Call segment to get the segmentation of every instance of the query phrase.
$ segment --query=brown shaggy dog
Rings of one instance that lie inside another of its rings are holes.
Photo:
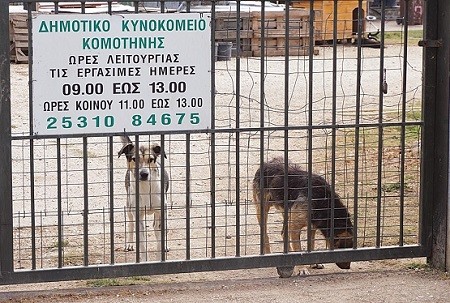
[[[339,196],[335,193],[333,200],[331,188],[324,178],[316,174],[311,175],[311,224],[312,250],[314,247],[315,231],[319,230],[326,238],[327,246],[330,246],[331,222],[331,206],[334,199],[334,248],[353,248],[353,227],[348,210],[341,201]],[[262,166],[262,180],[260,168],[258,169],[253,180],[253,199],[257,212],[257,216],[260,226],[264,221],[264,253],[270,253],[270,246],[267,231],[267,220],[269,209],[273,206],[282,213],[284,209],[284,196],[285,166],[283,158],[275,158]],[[309,173],[292,163],[288,163],[288,201],[289,215],[287,221],[290,241],[289,245],[290,251],[301,251],[300,234],[302,229],[308,225],[308,181]],[[350,269],[350,262],[340,262],[336,265],[342,269]],[[261,193],[262,188],[263,204],[260,203]]]

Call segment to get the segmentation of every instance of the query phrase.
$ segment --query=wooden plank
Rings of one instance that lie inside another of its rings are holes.
[[[282,51],[284,55],[284,51],[286,44],[286,39],[282,38],[273,38],[271,39],[265,39],[265,48],[272,50],[271,53],[272,53],[276,50]],[[309,49],[309,38],[298,37],[293,39],[289,39],[289,48],[296,50],[303,48]],[[251,42],[253,52],[260,53],[260,47],[261,39],[255,38]]]
[[[264,37],[265,45],[264,53],[268,56],[281,56],[285,55],[286,38],[289,40],[289,55],[299,55],[303,56],[309,54],[309,11],[301,9],[289,9],[289,23],[287,24],[285,20],[286,16],[286,11],[268,12],[265,13],[264,26],[264,33],[261,32],[262,22],[260,12],[252,12],[251,17],[251,25],[253,32],[253,38],[251,41],[251,47],[254,56],[261,56],[261,48],[260,46],[262,37]],[[290,27],[287,32],[289,36],[287,38],[286,35],[286,26]]]
[[[29,46],[28,37],[28,15],[25,13],[10,14],[9,20],[10,28],[10,37],[12,37],[11,53],[10,60],[19,63],[28,63],[28,44]]]
[[[14,18],[10,21],[12,22],[14,27],[20,27],[25,28],[29,25],[27,25],[27,21],[25,18],[24,20],[20,19],[14,19]]]
[[[28,17],[27,13],[10,13],[10,20],[19,21],[24,21],[26,22],[28,18]]]
[[[242,13],[238,16],[236,12],[217,12],[215,22],[215,30],[237,30],[238,25],[237,21],[239,17],[239,30],[250,30],[250,13]]]
[[[265,13],[264,26],[267,29],[280,29],[285,28],[286,24],[285,20],[286,12],[282,11],[276,12],[269,12],[271,11]],[[308,26],[309,13],[304,10],[300,9],[289,9],[289,28],[305,28],[305,26]],[[262,26],[262,21],[260,12],[251,12],[251,26],[254,31],[260,30]]]
[[[221,39],[236,39],[237,37],[237,31],[227,30],[220,30],[215,32],[215,38],[216,40]],[[241,39],[246,39],[246,38],[250,39],[254,36],[253,31],[249,30],[244,30],[246,31],[241,31],[240,34]]]
[[[316,56],[320,51],[316,48],[310,48],[309,44],[307,39],[298,39],[294,40],[290,39],[289,42],[289,52],[288,52],[290,56],[304,56],[309,55],[311,49]],[[264,52],[266,56],[285,56],[285,39],[271,39],[266,45]],[[253,44],[258,42],[256,40],[252,40],[252,48],[253,52],[253,56],[261,56],[261,51],[259,44]]]
[[[21,49],[24,48],[28,49],[28,41],[15,41],[14,44],[15,48]]]
[[[268,29],[264,32],[264,36],[267,38],[285,38],[286,30],[284,29]],[[309,37],[309,31],[301,30],[289,30],[287,34],[291,37],[295,36],[296,37],[301,36],[299,37],[305,38]],[[260,31],[255,31],[253,35],[254,38],[261,38],[261,35],[262,36]]]
[[[61,8],[81,8],[81,3],[79,2],[61,2],[57,5]],[[105,2],[86,2],[85,5],[86,8],[93,8],[100,7],[105,5]],[[48,8],[53,9],[54,7],[54,3],[50,3],[43,2],[39,3],[39,8]],[[113,4],[113,5],[119,3],[115,1],[110,2]]]
[[[308,56],[309,54],[309,48],[290,48],[289,52],[289,56]],[[286,54],[285,53],[284,49],[265,49],[265,53],[264,51],[265,56],[283,56]],[[261,56],[261,52],[259,51],[253,51],[253,56],[257,57]],[[319,51],[318,49],[313,49],[314,55],[318,55]]]
[[[10,35],[12,38],[13,34],[22,34],[26,35],[24,34],[28,35],[28,28],[14,28],[13,33],[11,30]]]

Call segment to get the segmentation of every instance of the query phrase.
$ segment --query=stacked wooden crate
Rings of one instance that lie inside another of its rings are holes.
[[[27,23],[28,17],[26,13],[15,13],[10,15],[9,20],[10,42],[10,49],[11,61],[18,63],[28,63],[28,25]]]
[[[236,12],[229,11],[225,12],[217,12],[215,20],[215,34],[216,42],[233,42],[233,56],[235,56],[238,26],[240,33],[240,55],[244,57],[257,56],[261,56],[261,41],[264,36],[264,55],[269,56],[281,56],[285,55],[285,47],[289,44],[289,55],[294,55],[303,56],[309,54],[309,11],[302,9],[289,9],[289,23],[286,22],[286,12],[283,10],[272,11],[268,10],[264,12],[264,20],[262,20],[261,11],[241,12],[238,16]],[[286,37],[286,26],[288,26],[288,37]],[[239,25],[237,22],[238,17],[239,18]]]
[[[264,54],[267,56],[281,56],[285,55],[285,48],[288,41],[289,49],[289,55],[305,56],[309,54],[309,12],[301,9],[289,9],[289,23],[286,22],[286,11],[265,11],[264,20],[262,20],[260,12],[252,12],[251,19],[253,32],[252,45],[252,52],[253,56],[261,56],[261,40],[264,36]],[[288,25],[288,31],[285,29]]]
[[[240,41],[240,55],[245,57],[252,56],[251,44],[251,40],[253,37],[253,31],[250,26],[250,12],[242,12],[238,15],[236,11],[222,11],[216,12],[215,25],[215,43],[227,42],[231,42],[233,45],[233,56],[235,56],[237,45],[237,34],[239,29]]]
[[[352,39],[357,31],[358,21],[358,10],[359,0],[337,0],[337,14],[336,18],[337,32],[337,39],[344,42]],[[313,9],[315,13],[314,22],[315,34],[315,38],[318,42],[323,41],[328,41],[333,40],[334,24],[335,16],[334,12],[335,0],[321,0],[313,2]],[[311,0],[299,0],[293,2],[293,8],[301,8],[309,11]],[[367,7],[367,0],[361,1],[362,5],[363,14],[362,18],[363,22],[363,27],[365,27],[365,19]]]

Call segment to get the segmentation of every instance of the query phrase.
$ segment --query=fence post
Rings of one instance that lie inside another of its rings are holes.
[[[442,54],[439,56],[438,67],[440,63],[442,68],[441,73],[438,70],[438,75],[442,76],[442,85],[440,85],[440,90],[443,96],[442,96],[444,101],[446,94],[447,103],[450,107],[450,26],[449,28],[450,20],[450,1],[445,0],[441,0],[442,6],[443,6],[439,17],[439,26],[441,29],[440,34],[443,40],[442,49]],[[450,209],[449,205],[450,201],[450,191],[449,189],[446,203],[447,209],[446,208],[447,213],[446,236],[446,264],[445,270],[448,271],[450,270]],[[450,180],[450,162],[449,164],[448,179]],[[450,145],[447,150],[450,151]],[[450,183],[449,184],[448,188],[450,189]],[[449,127],[449,133],[450,131],[450,125]]]
[[[12,180],[11,157],[11,101],[10,78],[10,56],[9,25],[9,1],[0,1],[0,278],[3,278],[4,274],[13,272],[13,260],[12,223]]]
[[[423,155],[421,189],[422,187],[422,221],[421,244],[431,249],[429,253],[428,262],[434,267],[444,270],[449,269],[449,260],[450,256],[448,228],[450,219],[448,206],[450,194],[449,173],[449,150],[450,146],[449,137],[450,128],[449,107],[449,48],[450,31],[449,26],[449,0],[438,0],[436,1],[426,1],[425,18],[424,44],[423,107],[424,126],[422,143]]]

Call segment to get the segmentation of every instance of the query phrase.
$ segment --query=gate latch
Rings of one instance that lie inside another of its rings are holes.
[[[420,40],[418,43],[419,46],[429,48],[438,48],[442,46],[442,39],[438,39],[440,40]]]

